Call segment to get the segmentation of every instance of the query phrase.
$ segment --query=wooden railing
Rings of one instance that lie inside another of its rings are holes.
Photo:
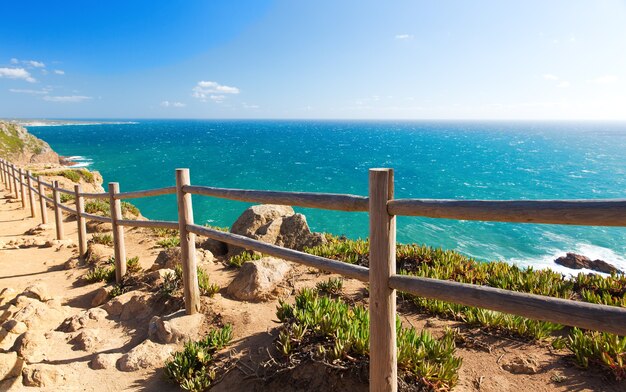
[[[120,192],[118,183],[108,183],[108,193],[84,193],[77,184],[73,191],[60,188],[57,182],[47,183],[5,160],[0,160],[1,177],[6,188],[20,199],[22,208],[26,209],[26,188],[32,217],[36,216],[35,195],[39,195],[41,222],[47,223],[47,203],[54,207],[57,239],[63,239],[62,210],[77,217],[79,249],[80,257],[84,257],[87,249],[85,220],[112,223],[115,250],[116,278],[119,283],[126,271],[126,259],[124,241],[124,227],[179,228],[182,258],[185,307],[187,314],[198,312],[200,304],[196,268],[194,235],[198,235],[363,281],[370,284],[370,391],[393,391],[397,390],[396,307],[396,289],[424,297],[484,308],[550,322],[622,335],[626,335],[626,309],[455,282],[396,274],[396,215],[469,220],[599,226],[626,226],[626,200],[591,200],[491,201],[395,199],[392,169],[369,169],[369,197],[339,194],[264,191],[220,188],[190,185],[189,169],[176,169],[176,186],[133,192]],[[226,233],[195,224],[193,220],[192,194],[259,203],[266,203],[344,211],[368,211],[370,219],[370,268],[345,263],[266,243],[231,233]],[[178,204],[178,221],[128,220],[122,217],[120,200],[176,193]],[[109,217],[84,213],[85,198],[108,199],[111,206]],[[75,196],[75,209],[60,204],[60,192]],[[44,196],[44,188],[52,189],[53,199]]]

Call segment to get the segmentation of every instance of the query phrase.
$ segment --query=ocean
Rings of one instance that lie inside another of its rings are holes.
[[[189,168],[192,184],[234,188],[345,193],[368,195],[368,168],[389,167],[394,169],[396,197],[463,199],[597,199],[626,197],[626,123],[385,121],[165,120],[121,120],[102,122],[90,120],[88,124],[80,125],[60,121],[27,125],[30,132],[47,141],[58,154],[72,157],[81,165],[100,172],[106,182],[119,181],[122,192],[175,185],[174,168]],[[566,252],[580,253],[592,258],[600,258],[626,270],[626,228],[589,227],[499,223],[398,217],[398,242],[423,244],[455,250],[482,261],[500,260],[538,268],[548,267],[565,272],[572,272],[554,265],[553,260]],[[366,213],[349,213],[296,208],[306,215],[312,229],[355,238],[368,236],[368,219]],[[195,222],[229,227],[249,204],[221,199],[193,196]],[[173,196],[133,200],[145,216],[154,219],[176,220],[176,202]]]

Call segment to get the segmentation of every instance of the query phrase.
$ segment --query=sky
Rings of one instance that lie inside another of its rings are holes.
[[[626,1],[609,0],[499,1],[381,1],[357,0],[274,1],[142,0],[124,1],[68,0],[61,2],[19,0],[2,4],[3,21],[0,25],[0,118],[232,118],[341,119],[626,120]]]

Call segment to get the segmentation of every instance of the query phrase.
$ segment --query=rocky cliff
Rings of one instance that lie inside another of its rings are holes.
[[[29,133],[25,128],[15,123],[6,121],[0,121],[0,157],[4,158],[18,165],[37,164],[45,164],[60,165],[59,157],[46,142]]]

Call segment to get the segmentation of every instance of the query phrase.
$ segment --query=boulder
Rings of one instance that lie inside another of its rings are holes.
[[[150,296],[149,294],[132,291],[114,298],[110,301],[104,304],[102,307],[110,316],[119,316],[121,320],[127,320],[147,317],[150,311],[148,303]]]
[[[228,244],[220,241],[209,238],[204,239],[203,237],[198,237],[197,247],[201,249],[207,250],[215,256],[222,256],[228,254]]]
[[[97,346],[101,343],[102,339],[99,334],[99,329],[83,329],[75,338],[70,341],[74,344],[74,348],[78,350],[91,352],[96,350]]]
[[[0,381],[10,378],[17,377],[21,372],[23,365],[23,359],[18,357],[17,352],[9,352],[5,353],[0,353]]]
[[[258,260],[249,261],[244,263],[241,267],[238,274],[228,287],[227,293],[233,297],[239,300],[255,302],[268,300],[274,298],[277,293],[277,286],[285,277],[291,268],[289,264],[283,260],[272,257],[265,257]]]
[[[68,318],[64,320],[60,327],[58,329],[59,331],[68,332],[75,332],[85,328],[88,324],[92,323],[96,323],[100,321],[105,320],[108,314],[106,310],[101,308],[93,308],[86,311],[83,311]]]
[[[52,299],[51,295],[49,293],[46,285],[40,282],[37,282],[24,290],[22,294],[28,297],[36,299],[43,302]]]
[[[233,224],[231,228],[231,233],[242,235],[250,237],[255,234],[257,230],[261,227],[278,218],[283,217],[290,216],[295,213],[292,207],[279,205],[256,205],[250,207],[243,212]]]
[[[109,298],[110,293],[112,288],[108,286],[104,286],[97,289],[94,293],[92,298],[91,305],[92,307],[96,307],[101,305],[106,302]]]
[[[169,358],[173,350],[170,346],[156,343],[148,339],[147,339],[135,347],[125,354],[118,360],[117,365],[119,370],[126,372],[136,371],[142,369],[157,368],[162,367],[164,362]]]
[[[160,286],[164,280],[166,275],[171,274],[175,274],[175,270],[171,269],[164,268],[160,269],[151,272],[145,275],[145,282],[152,286]]]
[[[109,223],[100,222],[96,221],[88,220],[86,224],[86,228],[88,233],[101,233],[108,232],[112,231],[112,225]]]
[[[153,271],[164,268],[169,269],[174,269],[176,265],[181,265],[182,261],[182,256],[180,247],[172,247],[174,248],[169,248],[160,252],[159,252],[153,266],[149,269]],[[202,249],[196,249],[196,263],[209,262],[216,260],[213,255],[210,251]]]
[[[12,319],[5,322],[2,326],[3,329],[10,333],[17,334],[21,334],[27,331],[28,329],[27,325],[23,322],[15,320]]]
[[[15,289],[8,287],[3,289],[0,292],[0,306],[5,304],[5,303],[9,302],[15,298],[19,293]]]
[[[62,384],[66,379],[65,375],[59,366],[44,364],[33,364],[35,365],[30,365],[22,370],[23,384],[27,386],[43,388],[56,386]]]
[[[100,353],[95,355],[89,363],[90,368],[95,370],[104,369],[110,369],[115,368],[117,362],[121,356],[121,354],[113,353]]]
[[[148,331],[150,339],[157,342],[166,344],[192,340],[194,341],[200,339],[200,331],[205,319],[204,315],[200,313],[190,315],[186,315],[184,310],[163,317],[155,316],[150,320]]]
[[[75,245],[72,240],[73,239],[66,238],[68,239],[57,240],[59,239],[50,240],[46,241],[43,247],[49,248],[52,247],[62,248],[63,247],[68,247],[66,248],[74,247]]]
[[[555,263],[572,269],[581,269],[585,268],[599,272],[610,274],[611,273],[622,273],[624,272],[617,269],[617,268],[610,264],[602,260],[597,259],[593,260],[585,256],[572,253],[567,253],[566,256],[559,257],[555,261]]]
[[[105,245],[101,244],[89,243],[86,254],[86,259],[88,263],[95,264],[104,262],[108,261],[112,257],[114,257],[114,249]]]
[[[17,349],[17,353],[28,363],[35,363],[44,361],[47,357],[47,353],[49,345],[45,336],[41,331],[27,331],[16,341]]]
[[[29,329],[48,329],[56,326],[63,321],[65,316],[60,306],[55,306],[54,302],[45,303],[35,299],[29,298],[25,296],[19,296],[16,300],[16,305],[19,309],[13,316],[13,320],[25,322]]]

